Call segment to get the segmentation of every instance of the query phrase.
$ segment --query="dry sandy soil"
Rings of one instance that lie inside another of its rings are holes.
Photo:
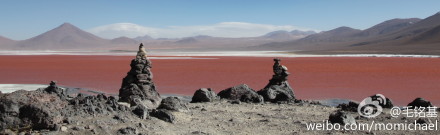
[[[189,111],[183,112],[173,112],[175,119],[175,123],[169,123],[152,117],[146,120],[139,119],[129,114],[119,114],[120,119],[115,119],[114,116],[96,116],[87,118],[79,117],[73,119],[77,122],[68,125],[64,125],[65,131],[54,132],[52,131],[42,131],[39,133],[48,134],[65,134],[69,135],[78,134],[119,134],[118,130],[122,128],[131,127],[135,128],[137,134],[166,134],[170,135],[175,134],[266,134],[277,134],[281,135],[286,134],[343,134],[439,134],[440,130],[432,131],[373,131],[369,132],[365,130],[361,131],[317,131],[307,130],[306,124],[313,123],[323,123],[323,121],[328,119],[329,114],[338,108],[317,105],[305,104],[274,104],[270,103],[260,104],[250,104],[246,103],[236,104],[232,104],[226,101],[218,101],[210,103],[194,103],[188,104]],[[385,109],[383,114],[371,119],[361,118],[356,120],[357,123],[371,123],[371,121],[389,123],[409,123],[414,122],[414,118],[406,118],[401,117],[395,118],[390,117],[389,113],[389,109]],[[351,112],[354,117],[360,116],[357,113]],[[438,118],[431,118],[432,122],[438,121]]]

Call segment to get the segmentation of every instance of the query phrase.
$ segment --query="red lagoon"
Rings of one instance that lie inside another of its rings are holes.
[[[281,63],[289,68],[289,82],[295,91],[297,98],[304,99],[330,99],[334,98],[353,99],[359,101],[366,97],[377,93],[381,93],[390,98],[398,105],[405,105],[417,97],[422,97],[431,101],[436,105],[440,105],[440,58],[388,58],[366,57],[301,57],[299,58],[282,58]],[[0,84],[47,84],[52,80],[56,80],[60,85],[92,89],[112,93],[118,93],[123,78],[130,69],[129,65],[133,56],[83,56],[61,55],[31,56],[0,56]],[[194,91],[202,87],[211,88],[218,92],[223,89],[244,83],[256,90],[263,88],[271,77],[273,60],[269,57],[228,57],[224,56],[216,57],[192,57],[196,58],[215,58],[213,59],[152,59],[153,65],[154,81],[160,94],[171,94],[192,95]]]

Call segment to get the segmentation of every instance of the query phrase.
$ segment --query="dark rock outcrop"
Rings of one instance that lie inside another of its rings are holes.
[[[383,108],[391,108],[395,106],[393,104],[392,101],[388,98],[387,97],[385,102],[383,102],[382,99],[381,99],[382,97],[378,94],[370,96],[373,102],[374,101],[382,101],[382,102],[379,102],[379,105]]]
[[[352,101],[351,101],[347,104],[340,104],[336,107],[339,108],[342,110],[345,111],[357,112],[357,111],[359,104]]]
[[[177,97],[168,97],[164,99],[163,99],[161,103],[157,109],[164,109],[172,111],[184,112],[189,110],[186,104],[187,103],[185,103]]]
[[[288,72],[287,71],[287,67],[284,66],[280,64],[281,59],[274,59],[275,62],[273,66],[273,70],[274,74],[268,84],[262,90],[258,91],[258,94],[263,96],[264,100],[267,101],[274,102],[278,102],[283,101],[292,102],[295,100],[295,96],[293,90],[287,81],[287,77],[288,77],[290,73]]]
[[[350,114],[346,112],[338,110],[334,112],[329,115],[329,122],[331,122],[333,124],[338,123],[342,125],[349,124],[355,124],[356,122],[354,117]]]
[[[218,98],[217,94],[213,91],[212,92],[211,88],[202,88],[196,91],[195,92],[192,98],[192,99],[191,103],[204,102],[211,102],[218,99]]]
[[[43,92],[39,91],[28,91],[20,90],[12,93],[8,93],[3,95],[0,99],[0,130],[8,128],[20,129],[22,128],[43,129],[54,129],[56,124],[60,124],[63,120],[63,116],[60,112],[55,110],[60,110],[64,108],[68,105],[68,101],[62,100],[57,96],[53,94],[47,94]]]
[[[57,130],[59,128],[59,124],[64,123],[72,123],[70,117],[77,116],[91,116],[99,114],[109,115],[110,114],[117,114],[121,112],[125,112],[131,110],[126,106],[118,104],[116,98],[112,96],[108,97],[102,94],[99,94],[95,96],[85,96],[81,94],[74,98],[68,100],[65,92],[65,90],[56,86],[55,82],[52,81],[49,87],[43,89],[39,89],[35,91],[24,91],[22,90],[0,96],[0,129],[11,128],[17,129],[26,128],[30,128],[35,130],[44,129],[53,129]]]
[[[99,94],[96,96],[84,96],[83,94],[79,94],[78,96],[70,100],[69,101],[69,107],[66,108],[62,110],[63,114],[67,117],[74,116],[86,116],[100,114],[107,114],[107,115],[116,113],[129,111],[131,109],[127,106],[121,105],[117,102],[116,98],[112,96],[108,97],[103,94]]]
[[[242,84],[237,86],[236,86],[223,90],[218,93],[218,96],[224,99],[233,100],[239,100],[243,102],[254,103],[259,103],[264,102],[263,97],[259,95],[251,88],[249,88],[246,84]]]
[[[155,84],[154,84],[152,79],[153,75],[150,69],[152,66],[151,61],[147,59],[145,49],[142,44],[140,44],[138,53],[135,59],[132,60],[130,65],[131,69],[127,74],[127,75],[123,80],[122,85],[119,91],[119,102],[126,102],[131,104],[131,106],[135,104],[134,100],[139,99],[143,102],[150,108],[156,108],[160,104],[161,100],[160,94],[156,90]]]
[[[170,123],[174,123],[174,119],[175,119],[174,115],[169,111],[164,109],[155,109],[150,112],[150,116],[155,117],[162,120]]]
[[[132,107],[132,112],[136,115],[141,119],[147,119],[149,116],[149,112],[147,107],[141,104],[137,105]]]
[[[124,134],[132,135],[137,134],[137,132],[136,128],[130,127],[125,127],[127,128],[122,128],[118,130],[118,134],[123,134],[126,135]]]
[[[50,94],[54,94],[58,95],[61,99],[66,100],[67,98],[67,94],[66,90],[57,86],[56,81],[51,81],[49,86],[46,88],[41,91],[43,91]]]
[[[416,121],[416,123],[421,124],[429,124],[433,123],[430,119],[426,118],[418,118]]]
[[[412,102],[407,105],[410,109],[411,108],[417,107],[418,108],[423,107],[427,108],[425,107],[431,107],[433,106],[430,101],[428,101],[422,98],[416,98],[416,99],[412,101]]]

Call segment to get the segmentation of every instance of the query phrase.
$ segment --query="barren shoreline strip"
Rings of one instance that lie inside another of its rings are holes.
[[[152,51],[147,53],[152,56],[170,56],[168,57],[148,57],[151,59],[205,59],[203,58],[194,58],[190,56],[235,56],[258,57],[403,57],[426,58],[440,58],[440,55],[419,55],[397,54],[333,54],[329,55],[325,54],[326,55],[316,54],[297,54],[285,51],[203,51],[199,52],[191,51]],[[125,56],[131,56],[133,52],[128,52],[130,51],[124,52],[125,51],[120,52],[106,51],[54,51],[50,50],[32,51],[27,50],[21,51],[12,50],[10,51],[0,51],[0,55],[92,55]],[[170,57],[172,56],[180,56],[178,57]]]

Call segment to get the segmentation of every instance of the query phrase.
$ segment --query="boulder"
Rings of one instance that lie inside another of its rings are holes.
[[[287,77],[288,77],[290,73],[288,72],[287,71],[287,67],[284,66],[280,64],[281,59],[274,59],[275,62],[273,66],[273,70],[274,74],[267,85],[257,93],[263,97],[265,101],[276,102],[281,102],[279,101],[286,102],[284,101],[290,102],[294,102],[295,98],[295,96],[293,90],[287,81]]]
[[[145,106],[141,104],[138,105],[131,108],[133,108],[132,111],[133,113],[141,119],[147,119],[149,116],[148,108]]]
[[[393,105],[392,101],[388,98],[387,97],[385,102],[379,102],[379,105],[383,108],[391,108],[395,106]],[[381,99],[382,97],[378,94],[370,96],[373,102],[374,101],[382,101]]]
[[[100,114],[111,114],[129,111],[131,109],[126,106],[122,105],[117,102],[116,98],[112,96],[108,97],[103,94],[99,94],[95,96],[84,96],[83,94],[79,94],[78,96],[70,100],[69,101],[69,106],[61,110],[63,114],[64,115],[69,117],[72,116],[86,116]]]
[[[352,115],[348,113],[343,111],[338,110],[330,114],[329,118],[329,122],[331,122],[333,124],[337,123],[342,125],[349,124],[354,124],[356,123],[355,119]]]
[[[422,117],[423,118],[418,118],[416,121],[416,123],[421,124],[429,124],[433,123],[430,119]]]
[[[155,109],[150,112],[150,116],[155,117],[159,119],[170,123],[174,123],[174,120],[175,118],[173,114],[167,110],[161,109]]]
[[[416,98],[416,99],[412,101],[412,102],[407,105],[409,108],[413,108],[416,107],[420,108],[421,107],[426,107],[424,108],[428,107],[432,107],[433,106],[430,101],[428,101],[422,98]]]
[[[130,127],[125,127],[127,128],[122,128],[118,130],[118,134],[124,134],[133,135],[137,134],[137,132],[136,128]]]
[[[339,108],[344,111],[358,112],[357,111],[359,105],[360,104],[352,101],[348,102],[350,103],[344,104],[346,103],[342,104],[340,104],[336,107]]]
[[[202,88],[196,91],[195,92],[192,98],[192,99],[191,103],[204,102],[211,102],[218,99],[218,98],[217,94],[213,91],[212,92],[211,88]]]
[[[60,112],[55,110],[61,110],[67,106],[68,102],[60,99],[57,95],[53,94],[49,94],[39,91],[28,91],[20,90],[12,93],[4,94],[0,99],[0,130],[13,127],[18,129],[31,127],[31,128],[36,130],[43,129],[54,129],[56,125],[62,123],[64,118]]]
[[[148,108],[154,108],[158,107],[161,102],[160,94],[156,90],[155,84],[152,79],[153,75],[150,69],[152,67],[151,62],[147,57],[145,49],[142,44],[139,47],[139,51],[135,59],[132,60],[130,66],[131,68],[122,82],[122,85],[119,91],[119,102],[126,102],[132,105],[136,104],[134,99],[139,99],[146,104]]]
[[[168,97],[164,99],[163,99],[161,103],[157,109],[166,109],[166,110],[182,112],[188,111],[188,107],[187,107],[186,103],[185,103],[177,97]]]
[[[252,88],[249,88],[246,84],[243,84],[229,88],[226,89],[219,92],[218,95],[221,98],[231,100],[239,100],[243,102],[245,102],[260,103],[264,101],[262,97],[255,92]]]
[[[42,91],[50,94],[54,94],[61,98],[62,100],[66,100],[68,96],[66,90],[57,86],[56,81],[51,81],[49,86],[47,88],[43,89],[36,90],[38,91]]]

